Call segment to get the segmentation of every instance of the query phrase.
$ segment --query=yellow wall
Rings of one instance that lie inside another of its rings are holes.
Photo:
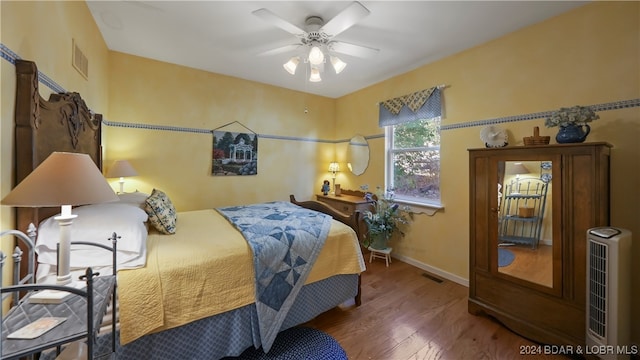
[[[9,109],[9,104],[5,104],[5,98],[4,94],[12,91],[8,87],[2,76],[5,72],[9,71],[12,66],[2,61],[0,67],[0,160],[0,191],[1,196],[8,193],[12,185],[4,179],[10,179],[12,167],[11,168],[12,148],[9,139],[2,135],[11,133],[11,126],[9,122],[2,121],[2,119],[9,117],[11,113]],[[0,229],[5,229],[14,228],[10,225],[13,221],[10,208],[0,207]],[[0,250],[4,253],[10,253],[12,246],[8,241],[3,241],[0,238]],[[0,284],[5,284],[11,276],[3,274],[3,276],[0,280]],[[3,303],[0,306],[0,311],[4,311],[7,305]],[[0,40],[3,34],[2,26],[0,26]],[[2,19],[2,6],[0,6],[0,19]]]
[[[444,94],[445,114],[442,125],[461,124],[473,121],[552,110],[563,106],[588,105],[640,98],[640,2],[597,2],[578,9],[380,83],[337,100],[336,137],[345,138],[357,133],[368,135],[384,133],[377,125],[377,102],[440,84],[447,84]],[[479,134],[481,127],[468,127],[443,131],[441,153],[441,187],[444,210],[431,217],[424,215],[417,216],[408,235],[394,244],[394,252],[402,258],[427,269],[432,268],[452,278],[468,279],[469,218],[468,179],[468,148],[483,147]],[[629,229],[634,233],[633,259],[640,259],[640,188],[640,107],[600,113],[601,119],[593,123],[588,141],[606,141],[613,145],[611,161],[611,225]],[[350,189],[366,182],[371,185],[382,184],[384,179],[384,139],[370,140],[372,151],[371,167],[360,177],[350,176],[342,182]],[[558,128],[545,128],[543,119],[501,124],[509,133],[509,146],[523,145],[522,137],[533,135],[533,126],[539,126],[541,134],[555,136]],[[640,304],[640,274],[636,270],[633,274],[633,304]],[[640,339],[640,308],[633,308],[634,339]]]
[[[280,88],[119,53],[110,53],[109,120],[127,123],[174,126],[207,130],[212,130],[235,121],[239,123],[219,130],[226,131],[255,132],[266,137],[258,139],[258,176],[211,176],[212,134],[207,134],[127,128],[110,126],[104,127],[106,166],[110,166],[112,160],[124,158],[129,160],[141,176],[127,179],[125,191],[139,190],[148,193],[155,187],[166,192],[180,211],[276,200],[288,201],[289,194],[295,194],[298,199],[309,199],[322,182],[318,178],[327,172],[318,161],[325,158],[326,167],[333,156],[333,144],[314,141],[318,139],[333,139],[335,112],[333,99],[305,94]],[[280,136],[288,139],[272,139],[267,136]],[[312,141],[288,140],[290,138],[300,138]]]
[[[260,134],[326,140],[347,139],[356,134],[371,136],[384,134],[377,124],[376,102],[439,84],[447,84],[444,94],[445,112],[444,125],[558,109],[562,106],[585,105],[640,98],[640,4],[636,2],[597,2],[335,100],[315,96],[108,51],[84,3],[80,2],[1,2],[2,43],[25,59],[35,60],[41,70],[67,89],[80,92],[91,109],[103,113],[108,121],[212,129],[235,120]],[[104,126],[105,166],[117,159],[128,158],[141,175],[127,181],[126,192],[135,189],[148,192],[155,186],[167,192],[180,210],[184,210],[287,198],[291,192],[304,199],[311,198],[327,174],[328,163],[336,158],[346,170],[346,144],[260,138],[259,175],[246,177],[210,177],[211,135]],[[394,252],[406,260],[464,283],[468,277],[468,148],[481,147],[478,126],[442,131],[442,200],[446,208],[432,217],[418,214],[407,237],[395,243]],[[635,108],[601,112],[587,141],[606,141],[613,144],[611,174],[611,223],[640,235],[640,189],[639,135],[640,109]],[[13,66],[2,60],[2,76],[0,196],[5,196],[11,187],[12,131],[15,78]],[[384,139],[380,137],[369,140],[372,155],[367,171],[358,178],[343,170],[335,181],[352,190],[363,184],[384,185]],[[557,128],[545,129],[543,119],[504,124],[509,133],[510,146],[522,144],[522,137],[531,135],[533,126],[540,126],[542,135],[555,135]],[[90,81],[84,80],[71,66],[71,38],[77,38],[90,60]],[[5,206],[0,211],[2,229],[13,227],[13,213]],[[640,303],[640,276],[636,271],[633,276],[633,303]],[[640,342],[640,309],[633,309],[635,343]],[[640,259],[640,241],[634,241],[633,258]],[[305,104],[310,109],[308,116],[303,113]]]
[[[54,2],[0,1],[1,21],[1,43],[24,59],[35,61],[40,71],[51,77],[66,90],[80,92],[90,108],[105,109],[108,102],[107,95],[107,72],[108,50],[84,2],[72,2],[64,1]],[[16,79],[14,66],[2,58],[1,62],[0,148],[2,149],[0,157],[0,197],[5,197],[13,186],[14,111]],[[90,67],[90,81],[85,80],[71,65],[72,39],[76,41],[91,60]],[[0,225],[3,230],[15,228],[14,212],[10,206],[0,206]],[[7,237],[2,239],[2,251],[10,255],[14,247]],[[40,83],[40,94],[47,99],[52,91]],[[5,266],[5,280],[9,279],[12,266]]]

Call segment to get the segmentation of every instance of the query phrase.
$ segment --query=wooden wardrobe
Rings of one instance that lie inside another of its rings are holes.
[[[468,312],[477,315],[485,314],[494,317],[516,333],[539,343],[561,345],[585,345],[586,259],[587,230],[593,227],[609,225],[609,162],[611,144],[598,142],[591,143],[526,146],[469,150],[470,200],[470,266]],[[509,168],[516,164],[525,164],[530,173],[522,176],[544,178],[549,185],[541,239],[538,248],[499,242],[499,225],[502,221],[500,207],[505,195],[505,184],[510,176]],[[510,274],[498,264],[499,248],[509,249],[516,256],[512,266],[525,256],[535,256],[546,260],[525,267],[525,273],[532,273],[531,277]],[[547,274],[548,281],[531,280],[541,274]]]

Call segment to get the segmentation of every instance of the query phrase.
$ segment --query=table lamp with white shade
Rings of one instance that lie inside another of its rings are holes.
[[[61,214],[55,217],[60,227],[59,250],[57,266],[58,271],[57,280],[57,285],[67,285],[72,283],[70,272],[70,255],[71,227],[73,220],[77,215],[72,214],[72,206],[118,201],[119,199],[98,168],[91,158],[86,154],[62,152],[54,152],[14,188],[9,194],[0,201],[1,205],[9,205],[17,207],[48,207],[61,206]]]
[[[335,194],[336,187],[335,186],[335,181],[337,174],[340,170],[339,163],[337,162],[331,162],[329,165],[329,169],[327,170],[331,173],[332,179],[332,193]]]
[[[113,164],[109,169],[106,175],[107,178],[114,178],[119,177],[120,189],[119,193],[124,193],[124,177],[129,177],[138,175],[136,171],[130,163],[126,160],[116,160]]]

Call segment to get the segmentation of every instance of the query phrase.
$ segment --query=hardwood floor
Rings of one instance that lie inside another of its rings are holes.
[[[400,360],[409,359],[513,359],[523,357],[522,350],[531,350],[536,344],[517,335],[490,317],[470,315],[467,310],[468,287],[429,275],[425,276],[425,271],[394,259],[392,264],[387,268],[382,260],[375,260],[370,264],[366,253],[367,270],[362,276],[362,306],[356,307],[352,303],[333,309],[310,321],[305,325],[323,330],[338,340],[351,360],[368,359]],[[528,358],[543,359],[560,359],[565,357],[545,355]]]
[[[504,247],[515,254],[515,259],[510,265],[499,268],[500,272],[546,286],[553,287],[553,259],[552,246],[546,245],[539,245],[536,249],[532,249],[528,246],[514,246]]]

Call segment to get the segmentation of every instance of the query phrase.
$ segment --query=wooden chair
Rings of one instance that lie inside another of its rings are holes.
[[[380,259],[384,259],[386,263],[387,268],[391,262],[391,257],[390,255],[392,251],[392,247],[388,247],[384,249],[376,249],[371,247],[367,247],[370,252],[370,262],[371,264],[372,260],[377,258]]]

